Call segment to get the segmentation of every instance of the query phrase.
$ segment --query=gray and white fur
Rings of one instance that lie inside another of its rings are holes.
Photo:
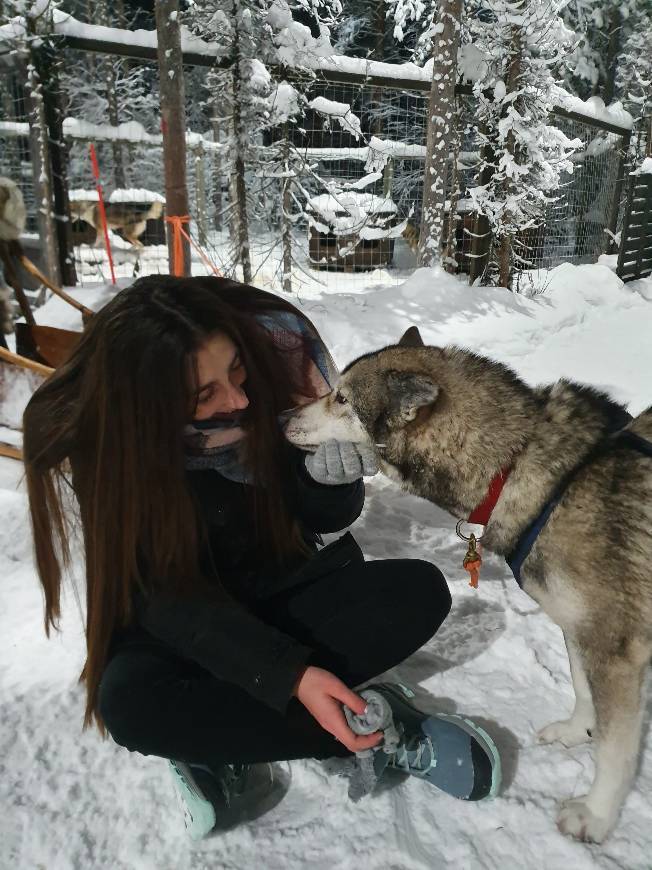
[[[411,328],[399,344],[358,358],[345,369],[333,393],[297,412],[285,430],[292,443],[305,448],[330,438],[384,445],[378,452],[381,470],[409,491],[435,503],[462,520],[484,499],[493,477],[504,468],[512,469],[483,535],[484,547],[506,556],[561,482],[624,417],[624,409],[602,392],[565,380],[532,390],[506,366],[459,348],[424,347],[416,328]],[[524,589],[564,631],[577,703],[570,719],[546,726],[538,737],[544,743],[559,741],[570,747],[593,738],[595,745],[596,775],[588,794],[563,803],[558,819],[559,830],[580,839],[601,842],[613,828],[634,776],[641,738],[645,676],[652,656],[652,537],[652,459],[626,446],[599,454],[576,475],[535,542],[521,569]],[[628,429],[652,441],[652,406],[626,425]]]

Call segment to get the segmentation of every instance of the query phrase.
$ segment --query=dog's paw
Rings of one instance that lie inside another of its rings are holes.
[[[609,833],[613,825],[613,820],[595,815],[582,798],[566,801],[559,812],[557,820],[557,826],[561,833],[585,842],[601,843]]]
[[[575,721],[571,719],[551,723],[539,731],[537,735],[537,739],[539,743],[547,744],[555,742],[560,742],[567,747],[572,747],[584,743],[591,739],[589,731],[583,723]]]

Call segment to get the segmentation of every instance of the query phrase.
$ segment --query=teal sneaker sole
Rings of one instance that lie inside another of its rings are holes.
[[[169,761],[169,767],[175,787],[176,793],[180,801],[184,815],[184,822],[187,833],[193,841],[201,840],[211,832],[216,824],[216,815],[214,806],[206,797],[197,783],[188,764],[176,761]]]

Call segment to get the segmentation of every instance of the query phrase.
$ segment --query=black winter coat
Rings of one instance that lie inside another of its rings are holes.
[[[298,677],[305,666],[312,650],[258,618],[254,612],[257,602],[326,574],[353,561],[362,561],[362,554],[351,535],[347,535],[318,551],[315,543],[321,533],[339,531],[352,523],[360,514],[364,501],[364,485],[362,480],[343,486],[319,485],[306,472],[301,452],[292,448],[292,479],[288,488],[295,515],[314,554],[300,557],[289,570],[280,571],[257,551],[244,484],[230,481],[214,470],[189,471],[188,476],[207,526],[210,546],[203,556],[205,573],[210,577],[212,564],[220,574],[218,600],[159,593],[136,597],[136,610],[139,626],[148,634],[183,657],[196,661],[219,679],[238,684],[254,697],[281,712],[285,711]]]

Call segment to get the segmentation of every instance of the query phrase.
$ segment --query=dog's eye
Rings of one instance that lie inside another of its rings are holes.
[[[346,404],[349,402],[348,401],[342,394],[338,392],[335,397],[335,400],[340,404]]]

